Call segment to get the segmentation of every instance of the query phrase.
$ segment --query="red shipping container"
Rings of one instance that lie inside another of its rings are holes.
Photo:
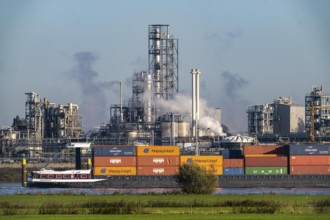
[[[244,159],[223,159],[223,167],[228,168],[243,168],[244,166]]]
[[[118,166],[127,167],[136,167],[136,156],[110,156],[106,157],[94,157],[94,162],[93,166],[96,167],[120,167]]]
[[[250,146],[244,146],[244,154],[275,154],[284,155],[288,155],[288,146],[286,145],[254,145]]]
[[[137,167],[137,175],[149,175],[153,176],[166,175],[177,175],[179,171],[179,166],[139,166],[141,167]]]
[[[300,156],[291,156],[290,159],[290,165],[296,166],[295,165],[301,166],[312,165],[323,166],[330,165],[330,156],[328,155],[302,155]]]
[[[300,175],[307,174],[314,175],[330,175],[330,166],[290,166],[290,174],[293,175]]]
[[[165,166],[179,166],[180,164],[180,157],[178,156],[141,156],[137,157],[137,166],[160,166],[158,165]]]
[[[284,156],[279,156],[277,157],[246,157],[245,160],[245,166],[248,167],[287,167],[288,165],[288,157]]]

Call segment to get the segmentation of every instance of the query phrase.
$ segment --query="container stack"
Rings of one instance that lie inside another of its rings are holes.
[[[102,145],[95,145],[93,148],[93,168],[94,176],[127,176],[136,175],[136,151],[135,146],[117,145],[119,146],[110,145],[112,146]]]
[[[204,168],[208,171],[213,171],[211,172],[215,175],[222,175],[223,173],[223,157],[219,155],[215,156],[181,156],[180,159],[180,164],[183,165],[187,163],[194,163]]]
[[[283,175],[288,174],[288,157],[287,155],[288,149],[287,145],[268,145],[264,146],[260,145],[260,146],[244,146],[245,168],[245,175]]]
[[[290,174],[295,175],[302,175],[306,174],[319,175],[330,175],[330,145],[290,145]]]
[[[221,150],[219,154],[223,156],[223,175],[244,175],[244,158],[241,150]]]
[[[179,170],[180,160],[180,146],[137,146],[137,175],[152,175],[156,176],[163,175],[177,175]]]

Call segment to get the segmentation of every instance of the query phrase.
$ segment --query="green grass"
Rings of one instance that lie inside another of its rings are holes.
[[[129,219],[140,220],[194,220],[252,220],[250,219],[257,220],[281,220],[285,219],[296,220],[328,220],[330,215],[287,215],[283,214],[277,215],[238,214],[226,214],[222,215],[216,214],[201,215],[191,214],[185,214],[175,215],[171,214],[163,215],[134,215],[134,219],[131,215],[73,215],[46,215],[14,216],[2,216],[1,219],[4,220],[8,219],[13,220],[27,220],[25,219],[34,220],[56,220],[60,218],[62,220],[109,220],[107,219],[116,220],[127,220]]]
[[[281,195],[277,194],[249,195],[187,195],[181,194],[177,195],[167,194],[162,195],[156,194],[136,195],[126,194],[104,195],[96,195],[54,194],[26,194],[22,195],[0,195],[0,219],[7,219],[52,219],[104,219],[124,219],[130,219],[134,216],[134,220],[145,219],[162,219],[166,220],[183,219],[185,220],[192,219],[258,219],[329,219],[330,215],[330,196],[326,195]]]

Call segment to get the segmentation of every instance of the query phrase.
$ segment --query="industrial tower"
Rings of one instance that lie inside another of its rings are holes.
[[[178,40],[169,35],[168,30],[169,25],[164,25],[157,24],[153,25],[148,25],[148,52],[149,74],[151,74],[153,83],[153,89],[151,98],[153,99],[153,103],[157,106],[157,101],[162,100],[169,100],[173,98],[176,93],[178,93]],[[153,123],[160,113],[158,108],[154,105],[154,116],[152,121]]]

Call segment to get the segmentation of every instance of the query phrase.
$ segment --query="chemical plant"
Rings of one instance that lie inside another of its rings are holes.
[[[169,25],[157,25],[148,25],[148,67],[146,71],[134,73],[132,83],[132,97],[124,103],[122,99],[122,87],[120,82],[120,103],[110,105],[110,121],[100,126],[99,130],[83,133],[82,128],[82,118],[79,112],[78,105],[70,103],[66,105],[58,105],[49,102],[46,98],[42,99],[36,92],[26,92],[27,100],[25,106],[25,118],[15,117],[12,126],[0,128],[0,157],[16,157],[23,153],[32,158],[45,157],[43,153],[58,152],[63,152],[71,142],[91,142],[97,145],[173,145],[180,146],[181,150],[188,151],[193,154],[198,155],[206,151],[223,148],[242,149],[243,144],[290,142],[323,142],[330,141],[330,100],[321,87],[316,87],[306,97],[304,106],[294,104],[292,99],[280,97],[270,104],[250,106],[247,110],[247,124],[249,137],[242,136],[228,137],[222,132],[221,121],[221,111],[219,107],[204,112],[200,112],[199,85],[200,69],[191,69],[192,93],[189,99],[190,106],[186,109],[175,109],[175,101],[179,94],[179,60],[178,39],[169,33]]]

